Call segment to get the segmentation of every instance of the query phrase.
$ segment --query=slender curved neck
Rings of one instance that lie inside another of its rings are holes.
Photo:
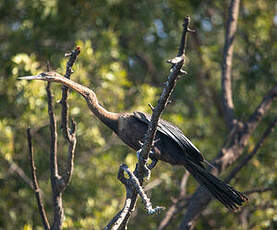
[[[110,128],[115,131],[117,131],[118,125],[118,121],[120,114],[111,112],[108,111],[99,104],[96,95],[91,89],[59,75],[54,75],[56,76],[51,75],[53,76],[47,76],[42,79],[48,81],[61,83],[66,86],[76,91],[82,95],[86,100],[89,108],[95,115],[97,117],[106,125]]]
[[[89,108],[95,115],[97,117],[106,125],[110,128],[116,132],[117,132],[118,126],[118,121],[120,114],[107,111],[106,109],[99,104],[95,93],[92,90],[87,98],[86,96],[85,98],[86,100]]]

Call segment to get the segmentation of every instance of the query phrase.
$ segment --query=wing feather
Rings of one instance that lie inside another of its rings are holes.
[[[181,130],[172,124],[164,120],[160,119],[158,125],[157,130],[165,135],[169,137],[177,143],[183,151],[192,161],[201,166],[204,167],[202,164],[205,160],[202,154],[192,142],[185,136]],[[151,116],[140,112],[134,112],[134,114],[135,118],[147,124],[149,124],[150,120],[151,120]]]

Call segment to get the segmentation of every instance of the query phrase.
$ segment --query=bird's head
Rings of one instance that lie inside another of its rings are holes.
[[[17,79],[22,80],[40,80],[49,81],[53,81],[58,78],[64,78],[64,77],[56,72],[45,72],[41,73],[37,75],[29,76],[20,77]]]

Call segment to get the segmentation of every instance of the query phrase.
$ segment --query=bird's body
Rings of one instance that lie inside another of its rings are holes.
[[[237,210],[248,198],[224,182],[220,180],[206,170],[204,166],[204,158],[202,154],[183,133],[181,130],[174,125],[161,119],[158,124],[155,143],[150,155],[150,159],[164,161],[172,165],[181,165],[185,167],[199,183],[205,186],[211,194],[225,205],[229,210]],[[123,142],[136,151],[140,149],[150,121],[150,115],[139,112],[129,113],[114,113],[108,111],[100,105],[94,92],[90,89],[63,77],[55,72],[49,72],[35,76],[23,77],[19,79],[34,80],[41,80],[61,83],[78,92],[86,99],[89,109],[107,126],[114,131]]]
[[[187,160],[193,161],[193,162],[201,167],[203,167],[204,158],[200,151],[186,138],[182,131],[175,126],[168,122],[164,120],[160,119],[158,124],[154,147],[150,155],[150,159],[164,161],[173,165],[184,165]],[[144,139],[150,120],[151,116],[147,114],[140,112],[136,112],[132,113],[126,113],[122,114],[119,118],[118,126],[114,130],[121,140],[136,151],[140,149]]]

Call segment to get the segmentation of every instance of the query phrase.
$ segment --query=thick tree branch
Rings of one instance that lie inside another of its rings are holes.
[[[229,8],[228,18],[225,37],[225,41],[223,53],[222,72],[221,78],[222,80],[222,98],[225,118],[226,120],[227,126],[230,130],[233,127],[235,119],[234,112],[234,106],[232,96],[232,79],[231,74],[234,43],[235,34],[237,30],[237,24],[239,12],[239,8],[240,0],[231,0]]]
[[[135,207],[138,196],[137,197],[138,193],[134,190],[132,186],[129,182],[129,180],[124,177],[124,171],[121,164],[118,173],[118,178],[125,186],[126,191],[126,195],[125,202],[123,207],[113,218],[107,225],[104,229],[105,230],[115,230],[120,229],[124,230],[127,225],[130,216]]]
[[[47,217],[44,207],[43,202],[41,196],[41,194],[36,175],[36,169],[33,157],[32,139],[31,138],[30,128],[28,128],[27,131],[27,137],[29,153],[29,158],[32,178],[33,186],[35,193],[39,210],[39,212],[41,216],[44,227],[45,230],[49,230],[50,228],[50,226]]]
[[[71,135],[70,130],[68,127],[68,106],[67,102],[68,92],[68,87],[64,86],[62,86],[62,98],[60,101],[61,106],[62,104],[61,118],[62,118],[61,122],[61,126],[63,131],[64,137],[69,143],[71,140]],[[75,62],[77,59],[77,57],[80,53],[80,47],[75,47],[77,48],[69,53],[65,54],[66,57],[69,57],[69,59],[66,65],[66,72],[64,76],[65,77],[69,79],[70,79],[70,77],[73,72],[72,67]]]
[[[120,229],[127,229],[127,224],[132,211],[134,210],[136,203],[138,194],[145,198],[144,190],[140,189],[143,182],[143,178],[150,175],[150,171],[146,164],[148,160],[150,152],[152,148],[156,132],[159,119],[168,102],[168,99],[174,89],[179,75],[184,62],[184,51],[186,44],[186,34],[191,31],[189,28],[190,17],[186,17],[184,21],[184,28],[177,57],[173,59],[168,61],[172,66],[168,79],[161,95],[155,108],[153,108],[153,112],[151,117],[151,121],[147,130],[142,148],[139,152],[139,160],[135,171],[134,172],[134,176],[138,178],[139,184],[131,181],[132,176],[129,174],[130,178],[128,182],[120,180],[125,184],[126,190],[126,197],[125,204],[123,208],[112,220],[106,227],[105,230],[111,229],[115,230]],[[149,200],[143,199],[151,214],[154,210]],[[156,164],[156,162],[153,162],[151,170]],[[136,190],[133,185],[138,185]],[[118,175],[124,175],[121,171]],[[132,186],[129,185],[130,182]],[[160,210],[159,208],[156,210]]]
[[[154,109],[151,117],[151,121],[146,134],[145,139],[140,156],[138,170],[139,174],[143,174],[143,170],[149,157],[149,153],[152,147],[156,132],[159,119],[168,102],[168,100],[176,85],[176,82],[180,73],[182,67],[184,63],[184,54],[186,43],[187,32],[190,32],[189,26],[190,18],[186,17],[184,21],[183,28],[182,36],[178,52],[177,57],[169,61],[172,65],[171,72],[168,77],[168,80],[164,89],[158,101],[157,105]]]
[[[50,85],[49,81],[46,88],[48,100],[48,111],[50,123],[51,142],[50,151],[50,174],[52,189],[52,194],[54,209],[54,219],[52,224],[51,229],[56,230],[61,230],[64,219],[64,211],[62,203],[62,194],[65,189],[68,185],[71,179],[73,171],[74,162],[74,156],[76,144],[76,125],[74,121],[71,122],[71,128],[68,127],[68,106],[67,102],[68,92],[68,88],[63,86],[62,93],[62,98],[60,102],[62,106],[61,119],[62,126],[64,137],[68,142],[68,155],[66,172],[64,176],[59,175],[58,167],[57,150],[57,133],[56,120],[55,115],[53,109],[52,95]],[[66,72],[65,77],[69,79],[72,72],[72,67],[76,60],[80,52],[80,48],[78,47],[65,56],[69,57],[66,67]]]
[[[51,230],[59,230],[61,229],[64,218],[64,212],[62,204],[62,195],[61,191],[64,186],[64,184],[62,180],[61,181],[61,177],[58,173],[57,152],[57,133],[56,120],[55,115],[53,109],[52,96],[53,98],[51,91],[50,84],[48,81],[46,89],[48,100],[48,110],[50,126],[51,139],[50,152],[50,175],[52,190],[52,195],[54,210],[54,218],[53,223],[51,227]]]

